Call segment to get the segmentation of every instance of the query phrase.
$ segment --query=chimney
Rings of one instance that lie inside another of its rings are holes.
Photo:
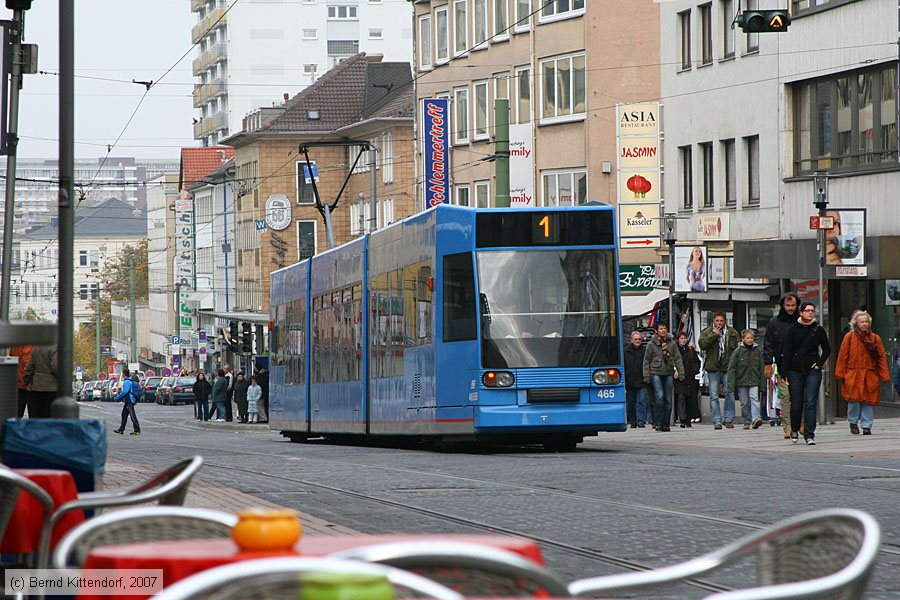
[[[288,101],[290,97],[289,93],[283,93],[283,101],[286,102]]]

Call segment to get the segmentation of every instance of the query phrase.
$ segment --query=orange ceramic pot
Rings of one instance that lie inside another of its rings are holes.
[[[301,536],[302,528],[297,511],[291,510],[257,509],[251,509],[238,513],[239,521],[232,529],[232,538],[242,551],[257,552],[265,552],[292,551],[294,546]]]

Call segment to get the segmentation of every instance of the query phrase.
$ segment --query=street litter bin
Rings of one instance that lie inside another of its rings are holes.
[[[79,493],[95,491],[99,488],[105,467],[107,448],[105,422],[98,420],[43,419],[9,419],[4,422],[1,447],[3,465],[14,468],[38,468],[67,470],[72,474]]]

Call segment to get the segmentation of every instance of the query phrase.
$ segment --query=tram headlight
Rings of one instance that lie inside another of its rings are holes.
[[[592,377],[593,382],[597,385],[615,385],[619,383],[622,378],[618,369],[611,368],[609,369],[598,369],[593,372]]]
[[[483,383],[486,387],[511,387],[515,382],[515,378],[513,374],[509,372],[501,371],[498,372],[490,371],[484,374],[482,379]]]

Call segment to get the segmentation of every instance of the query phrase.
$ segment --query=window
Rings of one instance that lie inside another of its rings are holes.
[[[461,206],[470,206],[470,189],[468,184],[459,184],[454,187],[454,204]]]
[[[715,208],[714,191],[714,185],[713,146],[710,142],[699,144],[699,151],[702,158],[702,163],[703,171],[702,175],[703,189],[703,208]]]
[[[543,206],[574,206],[587,203],[587,177],[585,169],[563,171],[542,172]]]
[[[489,137],[489,120],[490,122],[488,107],[488,81],[474,82],[474,101],[475,105],[474,118],[474,139],[485,139]]]
[[[448,62],[449,58],[449,33],[448,8],[445,6],[435,10],[436,40],[436,63]]]
[[[541,12],[541,21],[552,20],[574,16],[584,13],[585,0],[551,0],[543,5]]]
[[[494,27],[493,29],[495,41],[508,39],[509,35],[508,29],[509,27],[509,7],[508,0],[493,0],[493,19]]]
[[[79,250],[79,266],[84,267],[88,266],[88,250]]]
[[[722,48],[723,58],[733,58],[735,53],[734,46],[734,30],[732,27],[733,20],[735,16],[734,0],[721,0],[722,30],[722,38],[723,44]]]
[[[327,40],[327,51],[330,57],[337,55],[346,57],[354,55],[359,52],[359,40]]]
[[[315,161],[311,161],[312,175],[310,172],[310,168],[305,161],[297,161],[297,204],[314,204],[316,200],[312,179],[313,175],[317,181],[318,177]]]
[[[725,205],[728,207],[733,207],[737,205],[736,188],[735,145],[735,139],[728,139],[721,142],[721,152],[723,157],[725,182],[724,181]]]
[[[586,110],[585,75],[585,54],[581,54],[547,60],[541,63],[543,78],[542,90],[543,94],[542,120],[562,118],[567,121],[573,118],[583,118]]]
[[[530,71],[530,67],[525,67],[516,69],[517,111],[517,119],[519,124],[529,123],[531,119],[531,94]]]
[[[419,18],[419,42],[418,46],[419,60],[419,65],[420,69],[429,69],[432,65],[432,41],[431,18],[430,14]]]
[[[394,159],[393,154],[393,135],[391,132],[387,132],[382,135],[382,145],[380,155],[382,162],[382,177],[383,183],[393,183],[393,163]]]
[[[679,32],[678,39],[680,59],[679,58],[680,70],[688,70],[692,68],[691,49],[691,28],[690,24],[692,11],[689,10],[678,13]]]
[[[443,342],[468,341],[476,339],[476,303],[474,280],[474,272],[471,253],[464,252],[459,254],[447,255],[443,258]]]
[[[304,40],[317,40],[317,29],[303,29],[302,36]]]
[[[509,100],[509,80],[510,78],[509,73],[503,72],[505,73],[497,73],[493,75],[494,85],[494,99],[504,99]],[[510,110],[512,110],[512,106],[510,106]]]
[[[832,0],[792,0],[792,14],[796,14],[800,12],[828,4]]]
[[[468,49],[468,25],[467,8],[468,0],[456,0],[454,4],[454,51],[457,56],[465,53]]]
[[[383,28],[368,28],[368,35],[369,39],[379,40],[383,39]]]
[[[468,143],[469,139],[468,100],[468,88],[461,88],[454,91],[454,97],[453,108],[456,139],[456,143]]]
[[[531,4],[531,0],[514,0],[516,8],[516,12],[515,16],[516,20],[514,28],[515,32],[526,31],[530,28],[530,16],[532,11]]]
[[[475,189],[475,206],[478,208],[490,208],[492,203],[490,196],[490,181],[476,181],[474,185]]]
[[[852,171],[897,164],[896,64],[884,64],[877,67],[847,72],[798,83],[793,86],[794,173],[798,175],[811,173],[817,170],[838,171]]]
[[[477,48],[482,49],[486,48],[488,22],[488,0],[473,0],[473,34],[474,44]]]
[[[747,160],[747,189],[748,193],[747,202],[747,206],[758,206],[760,203],[760,183],[759,160],[759,136],[744,137]]]
[[[746,36],[746,49],[745,54],[754,53],[759,51],[759,33],[748,33]],[[747,0],[747,10],[750,11],[759,9],[759,0]]]
[[[317,64],[304,64],[304,74],[315,80],[317,73]]]
[[[309,258],[316,254],[317,243],[316,228],[316,221],[297,221],[297,251],[298,261]]]
[[[79,289],[79,300],[86,301],[90,299],[96,299],[99,288],[99,284],[95,283],[88,284],[80,284]],[[26,283],[26,298],[28,288]],[[42,282],[41,287],[45,286]],[[42,296],[44,295],[42,291]]]
[[[700,31],[701,37],[701,65],[707,65],[711,64],[713,59],[712,50],[712,6],[710,3],[699,6]]]
[[[327,8],[328,20],[357,20],[357,6],[353,5],[329,5]]]
[[[691,146],[683,146],[679,148],[679,155],[681,182],[682,205],[683,209],[689,210],[693,208],[692,183],[692,161]]]

